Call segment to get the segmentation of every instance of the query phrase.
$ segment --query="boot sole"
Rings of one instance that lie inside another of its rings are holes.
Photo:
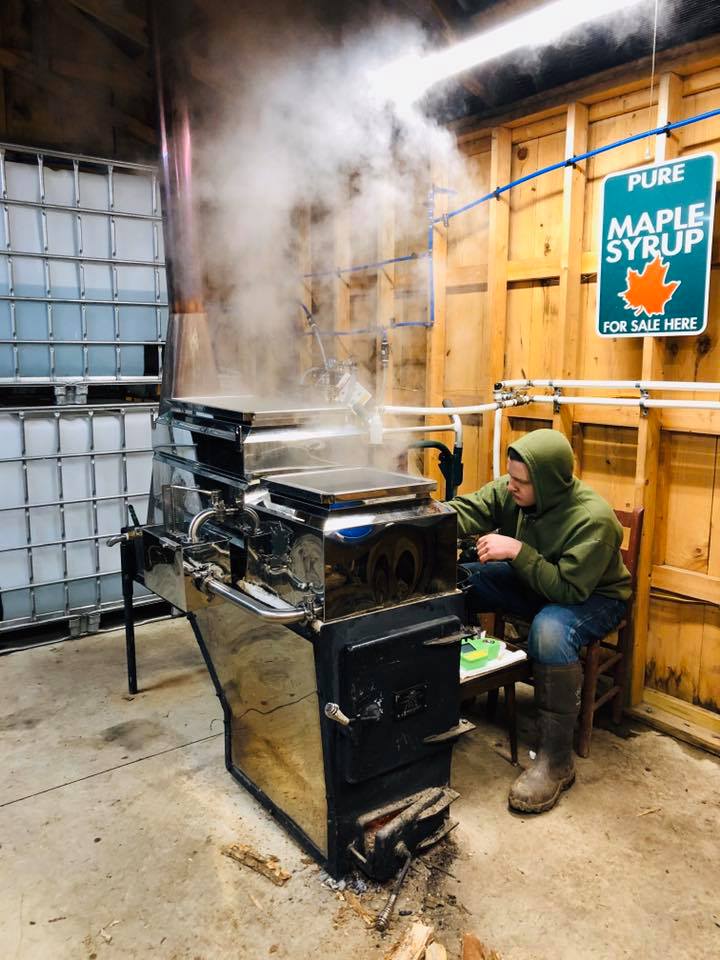
[[[510,797],[508,800],[509,807],[513,810],[526,813],[543,813],[553,808],[558,801],[562,792],[568,790],[573,784],[575,780],[575,771],[570,776],[559,782],[556,791],[551,798],[539,804],[535,804],[519,800],[513,801]]]

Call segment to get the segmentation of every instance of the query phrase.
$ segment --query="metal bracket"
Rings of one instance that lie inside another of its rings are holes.
[[[649,399],[649,390],[642,388],[640,390],[640,406],[641,416],[648,418],[649,410],[647,406],[643,403]]]
[[[561,413],[560,412],[561,405],[558,401],[557,397],[558,398],[562,396],[562,389],[559,387],[555,387],[553,391],[553,397],[555,398],[553,402],[553,414],[557,415]]]
[[[100,621],[100,612],[79,615],[78,617],[73,617],[69,619],[69,626],[70,636],[75,638],[90,634],[94,634],[99,631]]]
[[[58,406],[87,404],[88,395],[88,383],[78,383],[76,384],[58,384],[54,385],[55,402]]]

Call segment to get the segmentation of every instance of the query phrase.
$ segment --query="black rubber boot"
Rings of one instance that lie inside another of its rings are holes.
[[[551,809],[556,803],[562,791],[568,789],[574,782],[573,738],[575,722],[579,711],[582,671],[580,663],[561,665],[548,665],[534,663],[535,701],[538,711],[539,744],[535,762],[520,775],[511,788],[508,801],[511,808],[520,812],[541,813]]]

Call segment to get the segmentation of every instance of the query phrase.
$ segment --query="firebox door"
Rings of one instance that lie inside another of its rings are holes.
[[[441,736],[457,728],[459,717],[459,679],[460,621],[454,617],[445,617],[346,646],[340,660],[339,690],[341,707],[352,722],[340,738],[344,774],[348,782],[358,782],[429,756],[434,750],[447,749],[447,741]],[[433,743],[430,738],[441,738]]]

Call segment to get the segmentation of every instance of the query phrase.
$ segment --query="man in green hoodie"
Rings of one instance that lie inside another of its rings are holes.
[[[573,454],[569,442],[558,432],[542,428],[526,435],[508,447],[507,474],[471,494],[457,497],[448,503],[457,512],[459,536],[480,535],[475,543],[478,561],[464,565],[470,576],[468,593],[475,612],[501,611],[532,621],[527,646],[533,663],[535,701],[539,718],[539,745],[534,763],[514,783],[509,796],[510,807],[519,811],[540,813],[554,806],[562,792],[574,783],[573,731],[579,709],[582,674],[580,649],[592,639],[602,638],[614,629],[624,616],[631,591],[631,579],[621,557],[622,529],[608,503],[573,475]]]

